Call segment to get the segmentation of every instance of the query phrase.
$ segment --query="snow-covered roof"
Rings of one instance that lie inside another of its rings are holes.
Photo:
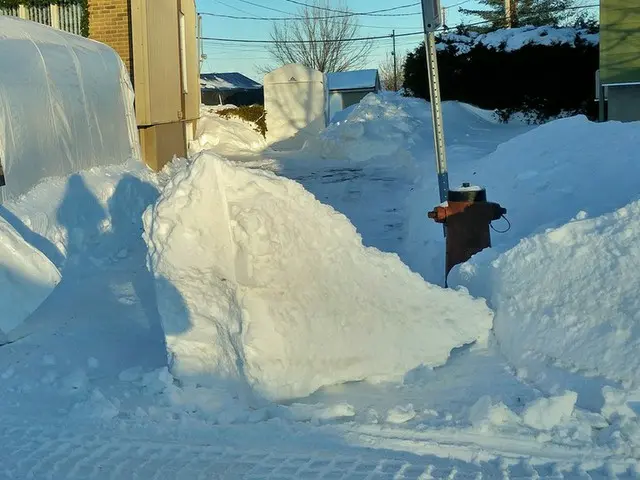
[[[240,73],[236,72],[229,72],[227,73],[208,73],[200,75],[200,84],[202,89],[207,90],[233,90],[254,89],[258,89],[262,88],[262,85]]]
[[[375,89],[378,84],[378,70],[374,69],[369,69],[365,70],[328,73],[327,78],[328,89],[331,91],[346,90]]]

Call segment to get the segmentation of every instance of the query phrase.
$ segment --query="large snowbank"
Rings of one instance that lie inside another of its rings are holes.
[[[483,34],[472,32],[468,34],[443,34],[439,36],[439,42],[437,47],[440,51],[454,46],[458,54],[466,54],[475,46],[480,45],[498,50],[504,46],[505,51],[515,51],[526,45],[551,45],[562,44],[575,45],[579,41],[595,44],[599,44],[599,34],[591,34],[586,30],[567,27],[553,27],[549,26],[541,27],[526,26],[512,29],[501,29]]]
[[[70,176],[49,178],[19,198],[7,201],[0,208],[0,290],[0,309],[3,313],[0,322],[0,329],[11,340],[28,333],[30,327],[23,323],[52,292],[62,278],[71,273],[82,276],[92,269],[100,269],[136,255],[142,258],[140,267],[144,268],[145,253],[142,238],[142,212],[158,198],[159,185],[166,179],[167,172],[156,175],[139,162],[133,160],[122,165],[87,170]]]
[[[342,117],[333,121],[317,138],[308,141],[303,150],[308,154],[314,154],[326,159],[370,164],[380,159],[389,166],[405,168],[414,161],[406,146],[413,144],[421,133],[426,107],[424,100],[409,98],[401,98],[394,93],[383,93],[381,94],[368,94],[357,104],[341,112]]]
[[[45,178],[64,175],[98,166],[120,164],[131,158],[139,158],[133,101],[133,92],[126,70],[118,55],[106,45],[36,23],[0,15],[0,64],[11,68],[0,68],[0,155],[7,185],[0,190],[1,199],[13,198],[24,193]]]
[[[640,202],[635,202],[615,212],[593,219],[577,220],[557,229],[525,239],[519,245],[502,255],[488,266],[484,281],[489,280],[491,287],[491,302],[497,313],[494,328],[503,349],[519,366],[525,366],[531,356],[553,361],[559,366],[640,386],[640,301],[638,294],[640,287]]]
[[[182,382],[241,389],[246,383],[260,396],[275,400],[304,396],[325,385],[365,379],[395,378],[420,365],[443,365],[452,348],[477,340],[491,325],[491,314],[481,301],[428,284],[402,264],[396,256],[363,247],[359,235],[345,217],[315,199],[297,183],[267,172],[239,168],[214,154],[199,154],[190,166],[176,175],[166,188],[156,205],[145,214],[145,232],[150,254],[150,266],[156,278],[157,295],[173,372]]]
[[[493,249],[482,253],[452,272],[449,283],[466,286],[472,294],[486,297],[496,312],[495,331],[502,348],[514,364],[525,369],[532,362],[551,362],[557,366],[600,375],[612,380],[637,383],[640,364],[635,360],[640,343],[640,303],[637,299],[637,270],[640,263],[640,252],[637,246],[640,229],[637,179],[640,169],[637,160],[637,147],[640,143],[640,131],[637,123],[592,123],[580,117],[556,121],[540,127],[503,145],[494,153],[474,165],[476,183],[487,186],[490,198],[506,205],[512,228],[507,234],[492,233]]]
[[[6,220],[0,218],[0,307],[2,311],[0,318],[0,344],[4,343],[2,339],[18,325],[44,301],[59,282],[61,277],[59,271],[44,254],[27,243]]]
[[[262,152],[267,149],[266,140],[253,126],[239,118],[224,118],[218,115],[213,111],[203,111],[197,127],[196,138],[190,145],[190,150],[192,154],[205,150],[213,149],[220,154],[237,156]]]

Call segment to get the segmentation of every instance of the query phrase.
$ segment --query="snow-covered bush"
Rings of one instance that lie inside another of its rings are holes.
[[[584,29],[549,27],[524,27],[513,29],[507,29],[481,34],[460,29],[457,33],[443,34],[438,39],[438,58],[441,81],[441,92],[444,100],[456,100],[472,104],[485,109],[496,109],[504,121],[514,114],[523,112],[528,120],[538,122],[565,115],[585,114],[590,117],[595,116],[597,105],[594,101],[595,73],[598,67],[598,35]],[[405,87],[412,96],[429,99],[424,45],[422,44],[408,55],[405,67]]]

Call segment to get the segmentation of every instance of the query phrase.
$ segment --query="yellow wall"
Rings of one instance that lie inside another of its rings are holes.
[[[640,3],[636,0],[601,0],[600,7],[601,32],[600,37],[600,77],[603,84],[640,82]]]

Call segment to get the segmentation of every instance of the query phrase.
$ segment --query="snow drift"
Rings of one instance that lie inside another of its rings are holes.
[[[253,391],[270,400],[306,396],[322,386],[357,380],[399,377],[418,365],[443,365],[453,348],[476,340],[491,327],[492,315],[483,302],[426,283],[392,255],[362,246],[361,238],[347,219],[316,199],[295,182],[267,172],[236,167],[216,155],[200,153],[189,167],[176,175],[163,192],[157,204],[145,213],[145,238],[149,247],[151,268],[156,278],[157,295],[173,373],[183,381],[211,386],[223,384],[237,388],[247,383]]]
[[[198,122],[196,138],[190,145],[190,151],[192,155],[201,151],[212,149],[222,155],[236,155],[258,153],[267,149],[266,139],[249,123],[237,118],[222,118],[213,111],[202,111],[202,116]]]
[[[306,154],[319,156],[320,158],[371,164],[374,160],[381,160],[389,166],[406,167],[413,162],[413,158],[407,150],[407,145],[411,145],[421,132],[424,118],[428,114],[427,105],[423,100],[399,97],[395,92],[387,94],[369,94],[357,104],[348,108],[316,138],[308,140],[303,149]]]
[[[0,207],[0,312],[0,331],[11,340],[20,336],[32,327],[24,322],[52,292],[63,276],[74,273],[84,276],[92,269],[102,270],[107,265],[120,262],[133,256],[140,256],[142,269],[145,262],[145,245],[141,237],[143,211],[158,198],[158,187],[166,177],[166,172],[156,175],[138,161],[131,160],[123,165],[98,168],[65,177],[49,178],[19,198],[9,200]]]
[[[475,281],[490,284],[490,301],[496,312],[494,329],[504,352],[519,367],[526,367],[530,360],[550,361],[558,366],[640,386],[640,360],[637,354],[640,348],[640,278],[637,273],[640,266],[640,202],[634,202],[616,212],[593,219],[573,221],[559,228],[528,238],[481,269]],[[465,266],[463,276],[472,266]]]
[[[2,344],[2,337],[7,335],[41,304],[60,281],[60,273],[44,254],[27,243],[9,223],[0,217],[0,304],[2,311],[0,318],[0,344]]]
[[[638,124],[592,123],[583,118],[571,118],[547,124],[500,146],[496,152],[482,160],[482,169],[477,169],[479,183],[487,186],[490,197],[506,206],[513,227],[507,234],[492,234],[494,246],[453,271],[449,283],[466,286],[472,294],[487,298],[496,313],[494,329],[504,351],[512,363],[525,369],[533,361],[538,364],[550,362],[560,367],[606,377],[611,380],[638,383],[640,364],[636,359],[640,341],[640,303],[637,298],[640,251],[637,246],[640,228],[637,180],[640,169],[637,160],[637,147],[640,143]]]
[[[26,192],[45,178],[65,175],[98,166],[120,164],[131,158],[140,158],[133,102],[133,91],[125,68],[117,53],[106,45],[36,23],[0,15],[0,64],[12,67],[0,69],[0,156],[7,184],[0,191],[0,201],[15,197]]]

